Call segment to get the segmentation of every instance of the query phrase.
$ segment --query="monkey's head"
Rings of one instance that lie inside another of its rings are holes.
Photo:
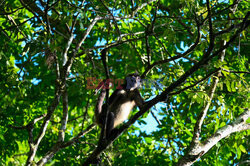
[[[125,82],[126,80],[126,85],[125,83],[126,87],[124,87],[128,90],[133,90],[139,88],[141,83],[141,79],[139,74],[137,73],[132,73],[134,74],[130,74],[126,77]]]

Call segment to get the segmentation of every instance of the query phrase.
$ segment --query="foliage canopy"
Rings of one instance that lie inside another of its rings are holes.
[[[103,165],[176,165],[222,165],[246,164],[249,153],[249,119],[250,115],[249,104],[249,15],[249,2],[245,0],[240,1],[236,0],[223,1],[209,0],[203,1],[177,0],[156,0],[140,1],[136,0],[126,1],[120,0],[112,1],[96,0],[92,1],[68,0],[10,0],[0,2],[0,31],[1,35],[0,52],[0,165],[44,165],[79,165],[95,157],[95,153],[101,156]],[[123,79],[125,75],[137,71],[146,80],[140,91],[146,102],[141,110],[136,108],[128,122],[120,127],[120,134],[115,136],[98,148],[99,130],[92,125],[95,105],[98,96],[90,83],[90,78],[105,79],[108,75],[112,80]],[[149,116],[158,123],[154,131],[150,132],[141,131],[140,126],[151,125],[152,121],[143,119]],[[108,67],[104,69],[101,54],[107,50],[106,58]],[[139,125],[134,126],[136,120]],[[109,75],[104,72],[108,69]]]

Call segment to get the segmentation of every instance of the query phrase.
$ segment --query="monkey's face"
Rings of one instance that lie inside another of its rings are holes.
[[[127,76],[126,79],[126,89],[131,90],[135,90],[133,89],[139,88],[141,81],[141,79],[139,75],[135,74],[131,74]]]

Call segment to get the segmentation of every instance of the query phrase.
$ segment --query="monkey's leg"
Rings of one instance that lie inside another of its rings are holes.
[[[113,131],[114,125],[114,113],[113,112],[109,112],[108,119],[107,119],[106,134],[107,138],[109,138],[111,134],[112,129]]]
[[[101,162],[103,160],[99,157],[97,157],[97,158],[91,161],[90,164],[93,164],[98,166]]]
[[[95,111],[95,115],[97,123],[102,124],[101,114],[103,113],[103,102],[105,98],[106,92],[105,90],[102,90],[101,93],[98,98],[96,105]]]

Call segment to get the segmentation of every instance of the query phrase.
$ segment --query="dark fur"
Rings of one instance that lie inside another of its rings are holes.
[[[132,74],[127,77],[126,78],[125,82],[126,82],[123,86],[122,84],[122,89],[118,89],[113,92],[109,99],[108,106],[109,104],[109,112],[107,122],[106,136],[108,137],[114,128],[125,121],[128,117],[132,109],[136,106],[142,106],[142,105],[144,101],[141,96],[139,91],[138,90],[140,82],[137,82],[141,80],[140,79],[138,75],[139,74]],[[106,93],[106,90],[102,90],[97,102],[95,111],[96,121],[99,126],[102,127],[105,122],[105,114],[107,105],[103,104]],[[128,83],[129,80],[129,85]]]

